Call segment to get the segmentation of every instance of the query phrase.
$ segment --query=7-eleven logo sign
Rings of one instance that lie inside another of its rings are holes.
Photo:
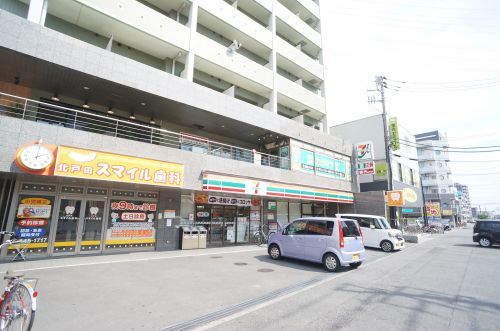
[[[245,189],[245,193],[253,195],[266,195],[267,193],[267,182],[249,180],[247,181],[246,182]]]

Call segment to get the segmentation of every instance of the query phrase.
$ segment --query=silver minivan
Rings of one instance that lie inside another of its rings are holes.
[[[271,258],[276,260],[282,257],[288,257],[315,262],[322,263],[327,271],[336,271],[342,266],[349,266],[356,268],[360,266],[366,257],[361,230],[356,220],[341,218],[317,217],[299,218],[290,223],[281,231],[272,235],[268,241],[268,252]]]

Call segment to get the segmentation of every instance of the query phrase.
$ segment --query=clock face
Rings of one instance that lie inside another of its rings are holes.
[[[54,160],[54,156],[52,151],[46,147],[40,144],[36,144],[27,147],[23,149],[19,155],[19,160],[22,165],[27,168],[33,170],[41,170],[51,166]]]

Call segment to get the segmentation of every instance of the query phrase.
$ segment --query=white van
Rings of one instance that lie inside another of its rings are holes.
[[[337,217],[352,219],[357,220],[363,232],[364,246],[380,248],[384,251],[389,252],[395,250],[400,250],[404,248],[405,241],[401,231],[396,229],[391,229],[391,228],[387,220],[383,217],[374,215],[352,214],[336,214]]]

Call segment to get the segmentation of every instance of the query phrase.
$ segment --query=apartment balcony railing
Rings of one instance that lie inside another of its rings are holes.
[[[271,167],[285,169],[290,169],[290,159],[259,152],[249,149],[217,142],[206,138],[185,133],[179,133],[166,130],[157,127],[130,121],[114,117],[97,114],[79,109],[64,107],[45,102],[28,99],[0,92],[0,115],[14,117],[21,119],[100,134],[112,137],[116,137],[198,153]]]

